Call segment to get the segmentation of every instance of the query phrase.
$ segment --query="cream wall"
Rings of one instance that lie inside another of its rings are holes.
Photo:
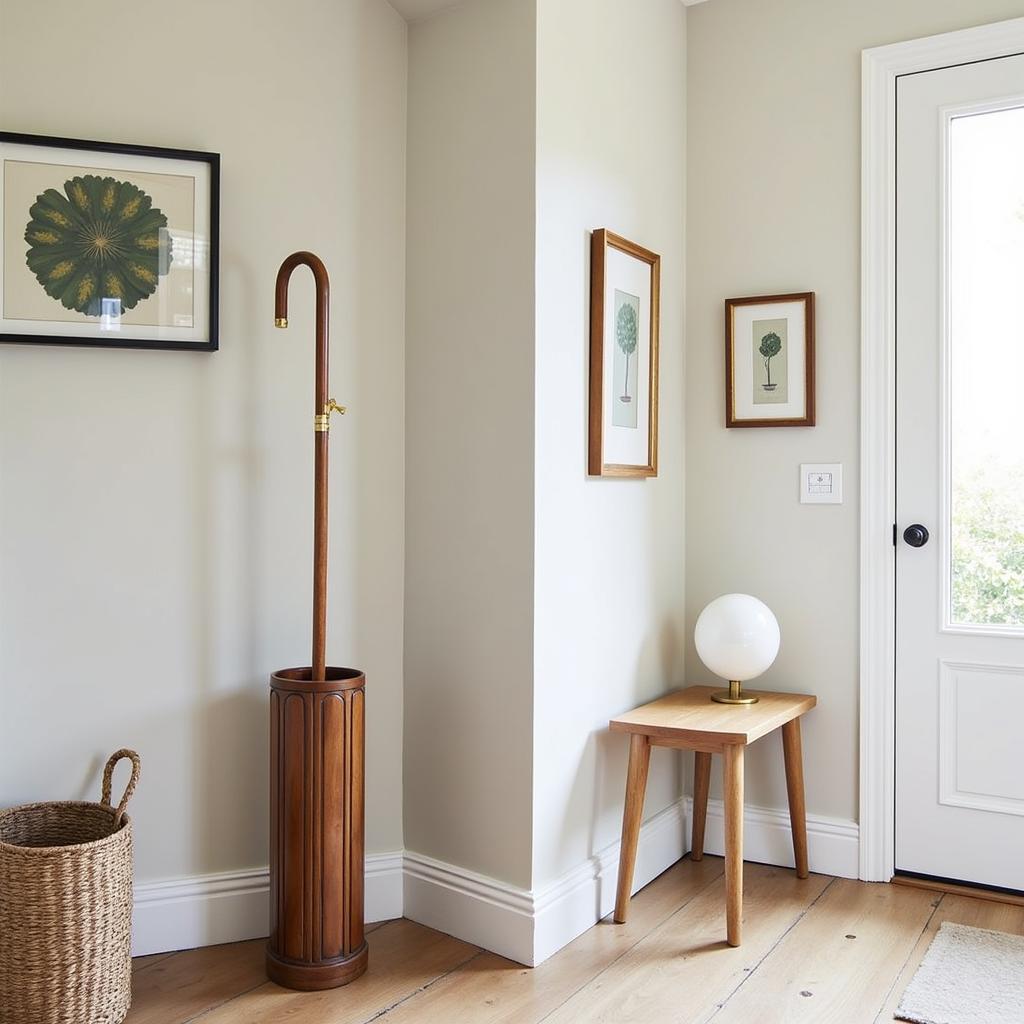
[[[684,682],[685,647],[683,561],[684,505],[683,342],[686,56],[686,14],[679,0],[645,0],[642,18],[633,0],[561,0],[537,5],[536,422],[533,885],[538,890],[619,839],[627,743],[607,731],[608,718]],[[659,476],[648,480],[587,478],[589,232],[604,226],[662,254]],[[645,813],[647,818],[677,799],[682,789],[680,755],[662,750],[654,752]]]
[[[780,657],[759,685],[816,692],[821,704],[804,722],[808,813],[847,820],[857,818],[860,203],[860,51],[865,48],[1022,15],[1024,4],[1007,0],[713,0],[688,9],[687,460],[686,562],[689,677],[695,682],[712,679],[692,650],[692,626],[703,605],[721,593],[738,590],[761,596],[778,614],[783,636]],[[724,429],[723,300],[729,296],[812,290],[817,294],[817,426],[812,429]],[[750,804],[784,808],[786,797],[778,738],[770,737],[749,752],[746,795]],[[798,503],[799,463],[843,462],[845,503],[840,506],[803,506]]]
[[[383,0],[295,0],[285,8],[233,0],[134,9],[99,0],[84,23],[68,0],[49,5],[47,19],[77,28],[48,38],[49,84],[38,85],[37,3],[0,0],[0,123],[10,130],[217,150],[223,155],[222,351],[212,354],[0,347],[0,803],[95,793],[102,755],[125,742],[143,751],[145,775],[134,806],[140,881],[263,865],[266,860],[266,675],[307,658],[311,487],[312,284],[296,274],[289,333],[272,330],[271,285],[280,258],[299,246],[322,253],[334,277],[333,391],[352,411],[333,433],[330,658],[368,671],[368,851],[407,848],[525,888],[540,888],[618,837],[625,747],[604,732],[608,716],[680,682],[710,679],[691,649],[692,622],[709,598],[735,588],[761,595],[780,615],[784,650],[764,684],[817,691],[823,700],[806,725],[809,812],[847,820],[856,816],[859,259],[859,56],[861,48],[1022,14],[1021,1],[716,0],[683,10],[676,0],[645,0],[645,18],[625,0],[473,0],[410,28],[408,136],[406,132],[406,25]],[[602,224],[662,252],[661,472],[655,481],[588,480],[585,473],[588,230]],[[731,295],[806,288],[818,292],[819,426],[812,430],[724,430],[722,300]],[[799,462],[843,461],[847,503],[837,508],[798,505]],[[750,753],[749,802],[784,806],[780,751],[772,738]],[[677,798],[684,768],[673,754],[656,753],[646,815]],[[686,386],[683,382],[684,265],[686,261]],[[160,41],[159,53],[137,43],[142,29]]]
[[[267,677],[272,670],[309,659],[312,487],[313,288],[307,271],[293,278],[290,331],[273,328],[272,291],[277,264],[293,249],[310,248],[325,258],[333,283],[332,391],[351,411],[333,430],[328,661],[365,668],[368,678],[367,849],[371,852],[401,849],[402,650],[403,586],[405,23],[383,0],[294,0],[286,5],[227,0],[134,5],[98,0],[88,6],[59,0],[46,4],[44,33],[35,0],[0,0],[0,122],[6,130],[218,151],[222,157],[221,350],[215,354],[0,346],[0,805],[45,798],[97,797],[102,758],[123,744],[142,752],[143,776],[135,801],[137,877],[142,881],[267,864]]]
[[[409,64],[408,204],[406,622],[404,772],[406,848],[522,888],[530,885],[533,688],[533,604],[535,4],[532,0],[476,0],[410,26]]]

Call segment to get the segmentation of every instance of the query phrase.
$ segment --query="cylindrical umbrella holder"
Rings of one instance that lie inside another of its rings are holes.
[[[270,722],[271,768],[270,935],[265,966],[270,980],[301,991],[334,988],[351,982],[367,970],[368,952],[364,936],[364,758],[365,677],[359,670],[325,665],[328,550],[328,445],[331,413],[346,410],[328,396],[329,275],[321,259],[308,251],[292,253],[280,266],[275,283],[275,326],[288,327],[288,287],[292,271],[302,264],[312,271],[316,293],[314,412],[314,509],[311,667],[280,670],[271,676]]]
[[[271,675],[270,713],[271,773],[270,928],[266,965],[269,979],[292,989],[319,990],[345,985],[366,971],[368,954],[364,933],[364,750],[365,675],[356,669],[327,667],[322,679],[314,680],[310,668],[285,669]]]

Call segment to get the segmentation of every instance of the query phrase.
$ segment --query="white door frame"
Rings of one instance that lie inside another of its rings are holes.
[[[896,81],[900,76],[954,65],[1024,53],[1024,17],[974,28],[866,50],[862,54],[862,319],[861,402],[860,655],[860,878],[871,881],[889,881],[895,871],[895,572],[893,538],[895,515],[895,216]]]

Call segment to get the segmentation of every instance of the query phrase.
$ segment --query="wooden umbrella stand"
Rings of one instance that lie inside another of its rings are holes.
[[[283,261],[276,279],[275,324],[287,328],[288,285],[292,271],[300,264],[310,267],[316,284],[316,368],[314,422],[315,468],[312,666],[279,670],[271,675],[270,710],[271,795],[270,800],[270,933],[265,968],[271,980],[292,989],[317,990],[342,986],[360,976],[367,968],[368,952],[364,934],[364,844],[365,676],[360,670],[325,666],[328,527],[328,444],[331,411],[345,411],[328,397],[329,278],[323,262],[310,252],[296,252]]]

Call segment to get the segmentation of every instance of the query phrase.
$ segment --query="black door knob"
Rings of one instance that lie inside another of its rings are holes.
[[[929,541],[929,532],[926,527],[920,524],[912,524],[906,528],[903,534],[903,538],[906,543],[911,546],[917,548],[923,547]]]

